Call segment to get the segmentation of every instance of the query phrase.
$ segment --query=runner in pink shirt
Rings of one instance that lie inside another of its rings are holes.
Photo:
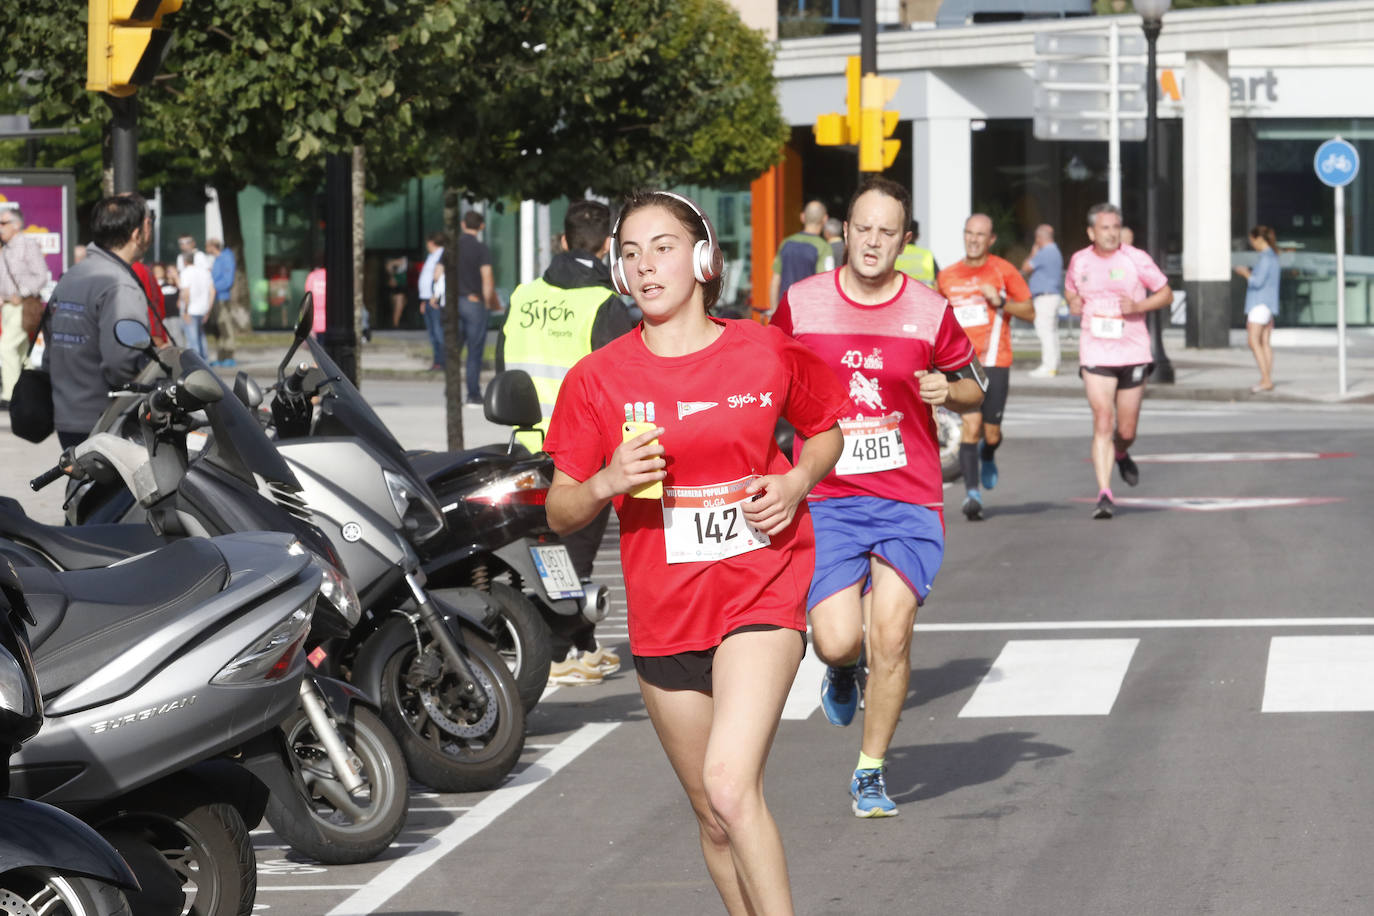
[[[1093,414],[1094,427],[1091,453],[1099,489],[1094,519],[1111,519],[1114,508],[1110,480],[1113,457],[1124,482],[1133,487],[1139,482],[1138,468],[1127,452],[1135,440],[1146,378],[1153,368],[1150,339],[1144,313],[1170,305],[1174,297],[1165,276],[1146,252],[1121,243],[1121,212],[1114,204],[1102,203],[1089,208],[1087,234],[1093,244],[1074,253],[1065,275],[1065,296],[1072,314],[1081,316],[1079,370]]]

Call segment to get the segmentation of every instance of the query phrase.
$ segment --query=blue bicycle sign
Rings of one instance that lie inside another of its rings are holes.
[[[1353,181],[1359,171],[1359,155],[1353,144],[1338,137],[1325,141],[1318,149],[1314,158],[1314,166],[1317,177],[1326,185],[1332,187],[1344,187]]]

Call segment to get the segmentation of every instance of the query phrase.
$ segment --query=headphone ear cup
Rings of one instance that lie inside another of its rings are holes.
[[[698,240],[694,246],[693,259],[694,275],[698,282],[707,282],[719,276],[721,272],[721,256],[718,248],[707,240]]]
[[[613,262],[610,270],[613,288],[619,293],[623,295],[631,295],[628,283],[626,279],[623,258],[616,257]]]

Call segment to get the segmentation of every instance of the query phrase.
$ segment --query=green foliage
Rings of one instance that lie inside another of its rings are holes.
[[[254,183],[284,193],[321,183],[323,155],[366,146],[370,188],[384,190],[406,177],[438,169],[470,196],[551,198],[588,189],[614,195],[641,185],[749,179],[775,161],[787,134],[774,94],[771,53],[760,33],[747,29],[724,0],[291,0],[190,0],[164,23],[177,34],[158,80],[140,90],[140,181],[207,181],[227,190]],[[45,143],[44,164],[70,163],[78,168],[84,190],[98,181],[98,139],[109,114],[99,95],[84,90],[87,0],[49,0],[44,3],[0,4],[0,33],[30,52],[0,58],[0,83],[20,90],[35,124],[82,126],[80,137]]]

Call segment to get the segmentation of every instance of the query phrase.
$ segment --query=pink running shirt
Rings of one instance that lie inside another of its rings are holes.
[[[1083,366],[1120,366],[1146,364],[1152,362],[1152,352],[1145,314],[1121,315],[1120,298],[1123,293],[1138,302],[1167,284],[1167,279],[1147,253],[1135,247],[1123,245],[1109,256],[1102,256],[1091,246],[1079,250],[1072,256],[1065,274],[1065,292],[1078,294],[1083,300],[1078,362]]]
[[[811,491],[810,500],[849,496],[874,496],[940,509],[943,505],[943,483],[933,411],[921,400],[915,370],[954,371],[969,365],[974,357],[973,347],[944,297],[909,277],[891,301],[867,306],[846,297],[839,283],[839,270],[804,278],[788,289],[770,324],[788,333],[818,355],[849,393],[849,403],[840,425],[846,428],[846,452],[835,469]],[[854,453],[858,447],[882,446],[878,432],[895,427],[899,437],[891,436],[893,453],[899,441],[905,462],[900,466],[878,454],[870,456]],[[842,473],[851,466],[859,473]]]

